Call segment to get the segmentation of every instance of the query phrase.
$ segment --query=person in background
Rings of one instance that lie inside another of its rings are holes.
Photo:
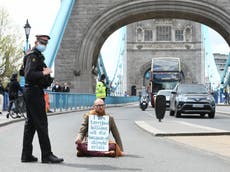
[[[12,75],[10,81],[7,86],[7,90],[9,95],[9,103],[8,112],[6,116],[6,118],[9,118],[9,116],[11,109],[13,105],[13,104],[18,97],[18,92],[20,91],[23,95],[23,90],[20,85],[17,79],[18,75],[17,73],[13,74]]]
[[[60,105],[60,100],[61,96],[59,92],[62,92],[62,88],[58,81],[55,81],[55,83],[53,87],[52,88],[52,92],[55,92],[57,94],[54,94],[54,100],[55,102],[54,101],[55,107],[55,109],[61,108]]]
[[[88,113],[84,114],[83,119],[82,125],[78,134],[75,142],[77,145],[77,149],[78,151],[77,156],[106,156],[111,157],[120,156],[124,155],[123,150],[122,139],[121,141],[120,135],[115,122],[114,118],[105,112],[105,105],[103,100],[99,98],[95,100],[93,110],[89,111]],[[85,142],[83,141],[87,142],[88,134],[88,125],[89,115],[106,116],[108,115],[109,117],[109,131],[111,131],[117,145],[117,147],[115,148],[110,148],[113,150],[105,151],[101,151],[103,152],[97,151],[88,151],[87,149],[87,145],[83,143]]]
[[[96,98],[99,98],[103,100],[104,102],[107,95],[107,90],[105,82],[106,82],[105,80],[106,78],[104,74],[102,74],[100,79],[97,83],[96,85],[96,89],[95,93],[96,91],[95,95],[96,93]]]
[[[0,80],[0,113],[1,115],[3,111],[4,99],[4,92],[5,90],[2,84],[1,78]]]
[[[45,51],[47,45],[50,38],[48,35],[37,35],[34,48],[24,57],[25,61],[24,68],[25,84],[24,95],[26,106],[27,114],[27,118],[25,122],[24,129],[23,144],[21,158],[21,162],[34,162],[39,161],[37,157],[33,156],[32,151],[33,153],[33,139],[36,131],[37,133],[41,151],[41,163],[60,163],[64,161],[63,159],[58,157],[54,155],[51,149],[51,145],[48,132],[48,121],[45,107],[44,90],[45,89],[50,86],[53,81],[50,75],[52,72],[52,70],[46,66],[44,62],[45,58],[42,53]]]
[[[70,87],[69,87],[67,82],[65,82],[62,90],[64,92],[70,92]]]
[[[63,107],[64,109],[68,109],[68,94],[63,94]],[[62,87],[62,92],[67,93],[71,92],[70,91],[70,87],[69,87],[67,82],[65,82],[63,88]]]

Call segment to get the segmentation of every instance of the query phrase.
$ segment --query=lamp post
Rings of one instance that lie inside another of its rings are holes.
[[[27,18],[26,23],[24,27],[26,38],[26,44],[25,49],[25,53],[28,51],[29,47],[29,43],[28,42],[30,33],[31,27],[28,21],[28,20]]]
[[[28,53],[29,47],[29,40],[28,42],[29,38],[31,27],[28,21],[28,20],[27,18],[26,23],[24,27],[26,38],[26,44],[24,48],[24,53],[26,56],[27,51]],[[20,86],[23,87],[25,86],[25,79],[22,75],[20,78]]]

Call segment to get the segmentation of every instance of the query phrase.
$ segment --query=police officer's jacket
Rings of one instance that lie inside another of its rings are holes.
[[[44,76],[42,71],[44,70],[42,69],[47,67],[45,63],[44,62],[45,58],[42,53],[35,48],[33,49],[32,49],[30,53],[27,54],[24,58],[24,66],[25,66],[24,70],[25,82],[25,86],[31,87],[36,86],[40,87],[41,88],[47,88],[52,82],[50,75],[48,75]]]

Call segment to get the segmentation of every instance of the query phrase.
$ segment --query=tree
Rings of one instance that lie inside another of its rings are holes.
[[[22,37],[19,31],[17,31],[15,26],[11,25],[10,21],[9,20],[9,15],[7,11],[1,7],[0,12],[0,77],[3,81],[4,83],[9,81],[10,76],[18,71],[21,65],[23,57],[22,41]]]

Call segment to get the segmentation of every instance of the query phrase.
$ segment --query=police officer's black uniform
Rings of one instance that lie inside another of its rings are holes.
[[[24,67],[25,84],[24,95],[26,104],[27,112],[27,119],[25,123],[24,130],[23,145],[21,161],[24,162],[30,162],[37,161],[37,158],[32,155],[33,146],[32,143],[35,132],[36,130],[38,135],[41,150],[42,160],[43,163],[58,163],[63,161],[63,158],[58,158],[54,155],[53,155],[51,150],[51,146],[48,134],[48,126],[47,115],[45,110],[45,106],[44,93],[43,89],[48,87],[52,82],[52,78],[48,75],[43,75],[43,68],[46,68],[46,64],[44,62],[44,57],[41,52],[34,48],[29,54],[25,56],[24,64],[25,68]]]

